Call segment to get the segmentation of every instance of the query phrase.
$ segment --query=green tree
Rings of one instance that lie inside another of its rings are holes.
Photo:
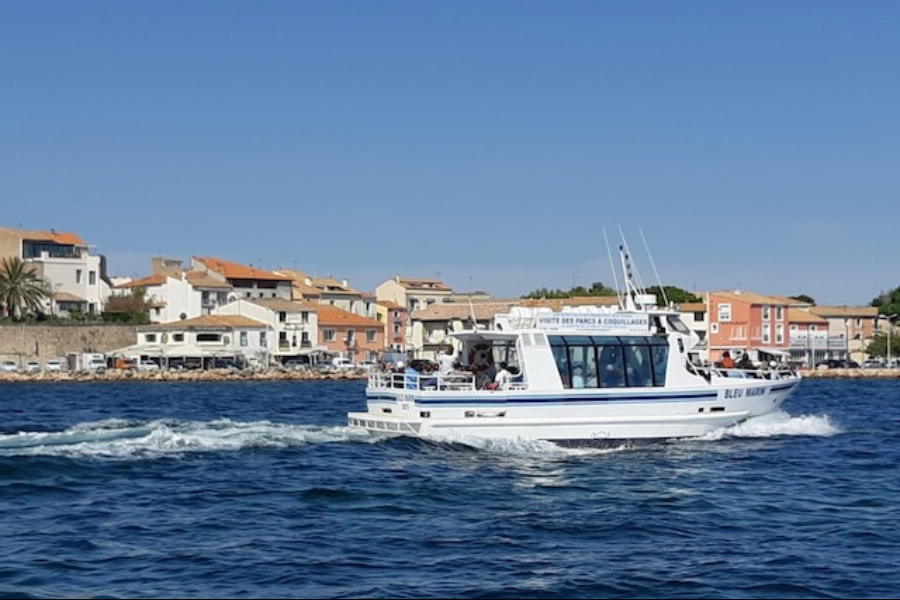
[[[658,303],[662,304],[665,300],[678,304],[696,302],[702,302],[701,298],[691,292],[675,286],[666,285],[661,288],[658,286],[652,286],[647,289],[647,293],[655,295]],[[662,293],[664,290],[665,294]]]
[[[4,258],[0,264],[0,306],[6,316],[10,316],[15,320],[21,320],[27,316],[36,315],[42,312],[43,303],[51,298],[46,284],[36,275],[31,266],[17,257]]]
[[[615,296],[616,290],[608,287],[600,282],[593,282],[589,288],[582,286],[575,286],[567,291],[559,289],[551,290],[547,288],[539,288],[521,297],[529,299],[552,299],[580,297]]]
[[[810,296],[803,294],[791,296],[789,298],[810,304],[811,305],[815,306],[816,304],[815,300]]]
[[[883,292],[871,301],[870,306],[877,307],[880,315],[896,315],[900,314],[900,286],[887,292]]]
[[[118,296],[113,296],[108,299],[102,316],[105,322],[111,322],[145,324],[150,322],[149,312],[150,305],[146,297],[146,288],[132,288],[129,294]]]

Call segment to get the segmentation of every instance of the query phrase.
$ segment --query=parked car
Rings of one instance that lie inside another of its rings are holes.
[[[817,364],[815,368],[826,368],[830,369],[841,368],[860,368],[860,365],[856,361],[844,359],[828,359]]]
[[[211,368],[220,369],[238,369],[242,368],[240,364],[233,358],[223,357],[217,357],[212,360]]]
[[[295,359],[291,359],[284,362],[283,367],[289,370],[305,370],[309,368],[309,364],[301,360]]]
[[[871,369],[877,369],[884,368],[885,364],[878,360],[867,360],[862,363],[862,368]]]
[[[28,373],[36,373],[41,371],[41,366],[39,362],[34,360],[26,362],[25,371]]]
[[[0,372],[9,372],[13,373],[18,372],[18,365],[13,361],[8,360],[0,362]]]
[[[143,371],[159,371],[160,367],[158,363],[154,362],[155,361],[145,359],[140,361],[137,366],[138,370]]]
[[[332,361],[333,366],[339,369],[344,369],[348,370],[355,369],[356,365],[352,361],[347,358],[343,357],[335,357]]]
[[[45,362],[44,367],[46,371],[51,372],[59,372],[63,370],[63,367],[61,361],[57,359],[50,359]]]

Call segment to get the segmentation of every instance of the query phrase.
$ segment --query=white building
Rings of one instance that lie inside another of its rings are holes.
[[[270,344],[266,325],[249,317],[233,315],[206,315],[169,323],[143,326],[138,329],[137,344],[116,350],[110,354],[157,361],[163,368],[186,364],[206,368],[215,367],[218,360],[233,359],[241,364],[253,367],[259,367],[267,364]]]
[[[46,308],[49,313],[63,316],[75,311],[90,314],[100,314],[111,292],[111,286],[105,271],[105,257],[91,253],[89,245],[76,234],[51,231],[34,231],[6,228],[0,228],[0,259],[17,257],[32,265],[36,275],[46,282],[54,297]]]
[[[267,333],[266,338],[266,347],[270,355],[270,363],[283,363],[290,359],[296,359],[326,350],[323,346],[318,346],[318,316],[316,303],[291,301],[278,298],[248,300],[239,299],[217,308],[216,315],[235,315],[248,317],[265,325]]]

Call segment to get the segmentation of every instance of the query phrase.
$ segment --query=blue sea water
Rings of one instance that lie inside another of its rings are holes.
[[[546,443],[504,443],[473,439],[430,441],[401,438],[385,440],[347,430],[345,414],[365,406],[362,382],[297,382],[0,384],[0,597],[18,598],[894,598],[900,590],[900,439],[900,380],[806,380],[778,413],[700,439],[609,449],[562,449]]]

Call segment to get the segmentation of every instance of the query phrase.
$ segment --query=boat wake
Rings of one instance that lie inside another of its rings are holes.
[[[0,456],[53,456],[57,457],[121,459],[143,459],[194,453],[232,451],[250,448],[282,448],[312,444],[355,441],[362,442],[374,442],[378,440],[364,432],[357,432],[345,426],[322,426],[273,423],[268,421],[238,422],[227,419],[205,422],[170,420],[158,420],[147,422],[112,419],[96,422],[82,423],[59,432],[22,432],[0,435]]]
[[[758,417],[752,418],[740,424],[716,430],[698,439],[708,441],[716,441],[729,438],[766,438],[786,436],[828,437],[840,434],[842,430],[832,422],[828,415],[806,415],[794,417],[783,411],[773,413]]]

